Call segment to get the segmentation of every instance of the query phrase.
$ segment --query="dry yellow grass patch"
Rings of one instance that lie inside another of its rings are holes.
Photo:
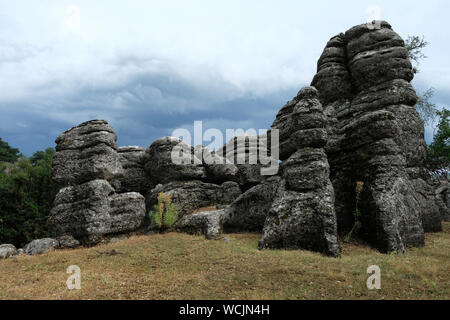
[[[225,236],[231,241],[208,241],[200,237],[174,233],[130,237],[115,243],[89,248],[53,252],[42,256],[24,257],[0,261],[0,299],[450,299],[450,224],[446,222],[444,233],[426,235],[427,247],[410,249],[405,255],[383,255],[368,247],[344,243],[342,258],[336,259],[305,251],[257,251],[257,244],[260,234],[230,234]],[[378,291],[369,291],[366,287],[366,268],[371,265],[380,265],[382,289]],[[66,268],[71,265],[78,265],[81,269],[81,290],[68,290],[66,286]]]

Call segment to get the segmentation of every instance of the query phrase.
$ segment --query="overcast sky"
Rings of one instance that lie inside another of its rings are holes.
[[[304,86],[309,84],[316,71],[316,62],[329,38],[355,25],[377,17],[389,21],[401,36],[422,35],[431,43],[424,53],[429,57],[422,62],[414,83],[420,94],[430,86],[436,89],[435,103],[450,106],[449,12],[450,5],[448,0],[408,1],[244,1],[148,1],[126,0],[64,1],[0,0],[0,137],[26,154],[54,145],[54,140],[61,132],[89,119],[107,119],[116,130],[119,145],[140,145],[146,147],[159,137],[166,136],[178,127],[191,128],[194,120],[203,120],[205,128],[225,128],[262,129],[270,127],[278,110]],[[427,130],[427,140],[432,136],[431,130]]]

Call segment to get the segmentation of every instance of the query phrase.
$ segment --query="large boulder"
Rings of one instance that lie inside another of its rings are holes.
[[[116,143],[117,137],[111,126],[104,120],[93,120],[81,124],[61,134],[56,140],[56,152],[54,156],[52,170],[52,177],[56,184],[62,188],[67,186],[80,184],[97,179],[102,179],[112,181],[123,175],[123,169],[121,165]]]
[[[267,152],[263,156],[270,157],[270,150],[264,149],[269,147],[263,136],[239,135],[229,140],[228,142],[215,152],[215,155],[224,158],[227,164],[228,163],[234,164],[234,168],[229,166],[228,170],[232,171],[231,180],[238,182],[242,190],[247,190],[256,185],[260,184],[265,178],[261,170],[266,164],[261,162],[261,156],[262,152]],[[222,169],[228,168],[225,166]]]
[[[152,143],[150,147],[146,150],[145,163],[145,170],[153,183],[158,184],[162,184],[177,181],[201,180],[206,177],[205,170],[202,164],[202,159],[200,159],[194,155],[194,148],[186,144],[179,139],[174,137],[165,137],[159,139]],[[176,156],[177,161],[174,161],[174,156]]]
[[[160,184],[150,191],[146,198],[148,210],[151,210],[158,201],[158,193],[165,193],[171,197],[171,203],[178,207],[178,216],[181,218],[186,215],[191,214],[198,209],[215,205],[225,205],[229,204],[241,194],[241,190],[236,182],[226,182],[220,185],[218,185],[195,180],[191,181],[182,181],[172,182],[164,185]]]
[[[37,255],[47,253],[55,250],[59,247],[59,243],[57,240],[49,238],[43,238],[45,239],[40,239],[34,240],[25,246],[25,253],[29,255]]]
[[[224,228],[226,232],[262,232],[268,214],[271,207],[272,201],[276,194],[280,181],[280,176],[274,176],[253,187],[242,194],[229,206],[225,210]]]
[[[18,254],[18,252],[15,246],[11,244],[4,244],[0,245],[0,259],[6,259],[10,257],[14,256]]]
[[[60,190],[55,199],[53,208],[51,212],[51,219],[57,228],[58,234],[65,235],[70,235],[79,240],[85,243],[95,243],[99,241],[101,237],[108,234],[125,233],[133,231],[137,229],[143,224],[146,214],[144,197],[138,193],[133,193],[116,194],[113,187],[105,180],[94,180],[83,184],[64,188]]]
[[[152,186],[150,178],[147,175],[144,168],[145,162],[145,149],[137,146],[118,147],[119,159],[123,169],[123,176],[118,177],[120,187],[117,191],[122,193],[131,192],[138,192],[145,195]]]
[[[223,228],[223,222],[225,213],[223,209],[221,210],[209,211],[186,215],[181,218],[174,226],[176,230],[190,234],[197,235],[201,234],[205,235],[206,239],[211,240],[219,238],[221,236]]]
[[[79,241],[74,238],[73,236],[69,235],[63,235],[65,236],[61,236],[56,239],[57,240],[59,244],[59,248],[64,249],[72,249],[77,247],[81,245]]]

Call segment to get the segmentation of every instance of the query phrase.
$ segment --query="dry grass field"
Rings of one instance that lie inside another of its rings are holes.
[[[364,245],[344,244],[342,258],[335,259],[305,251],[257,251],[257,243],[260,236],[256,234],[231,234],[225,235],[229,240],[206,241],[203,237],[174,233],[145,236],[135,236],[116,242],[95,247],[53,252],[45,255],[30,257],[26,256],[0,261],[0,299],[450,299],[450,223],[445,223],[443,233],[426,235],[427,247],[410,249],[405,255],[384,255]],[[366,287],[366,268],[371,265],[378,265],[381,269],[381,290],[369,291]],[[66,283],[68,276],[66,270],[71,264],[81,267],[81,290],[67,290]]]

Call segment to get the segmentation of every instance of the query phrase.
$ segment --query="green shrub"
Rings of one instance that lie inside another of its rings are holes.
[[[158,204],[155,205],[152,211],[149,213],[151,221],[155,223],[162,230],[168,229],[173,226],[178,219],[178,207],[172,204],[170,195],[163,193],[158,193]]]

